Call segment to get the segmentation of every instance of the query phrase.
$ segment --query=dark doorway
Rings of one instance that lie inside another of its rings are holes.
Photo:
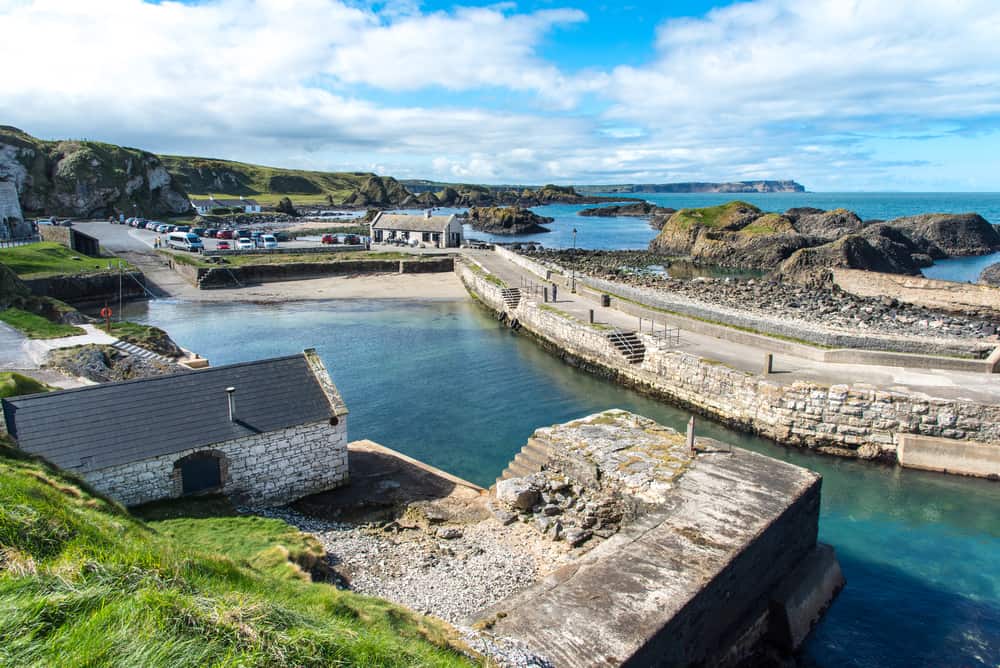
[[[179,461],[178,465],[181,471],[182,485],[182,492],[186,495],[219,489],[222,485],[220,460],[217,456],[209,453],[196,453]]]

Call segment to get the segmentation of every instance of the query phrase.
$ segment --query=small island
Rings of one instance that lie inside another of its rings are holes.
[[[488,233],[502,235],[512,235],[548,232],[551,230],[541,224],[553,222],[553,218],[541,216],[529,210],[516,206],[510,207],[473,207],[468,211],[467,218],[469,223],[475,230]]]

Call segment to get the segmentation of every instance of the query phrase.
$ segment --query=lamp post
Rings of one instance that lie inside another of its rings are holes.
[[[574,263],[571,276],[571,292],[576,295],[575,270],[575,257],[576,241],[577,229],[573,228],[572,232],[573,236],[573,261]]]

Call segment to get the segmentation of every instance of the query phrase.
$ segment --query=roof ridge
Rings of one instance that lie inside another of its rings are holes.
[[[172,377],[184,375],[202,374],[208,372],[239,367],[244,367],[299,358],[306,359],[305,352],[289,355],[235,363],[200,369],[192,369],[173,373],[119,381],[114,381],[48,392],[43,392],[13,397],[2,401],[7,402],[16,402],[43,397],[61,396],[67,394],[100,388],[115,387],[165,379]]]

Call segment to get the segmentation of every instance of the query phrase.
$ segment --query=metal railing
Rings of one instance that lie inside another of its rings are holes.
[[[25,237],[13,239],[0,238],[0,248],[4,248],[27,245],[40,242],[41,238],[38,234],[30,237]]]
[[[663,344],[676,346],[680,344],[680,336],[681,332],[680,328],[668,326],[666,323],[658,322],[654,319],[638,317],[639,324],[638,331],[662,342]]]

